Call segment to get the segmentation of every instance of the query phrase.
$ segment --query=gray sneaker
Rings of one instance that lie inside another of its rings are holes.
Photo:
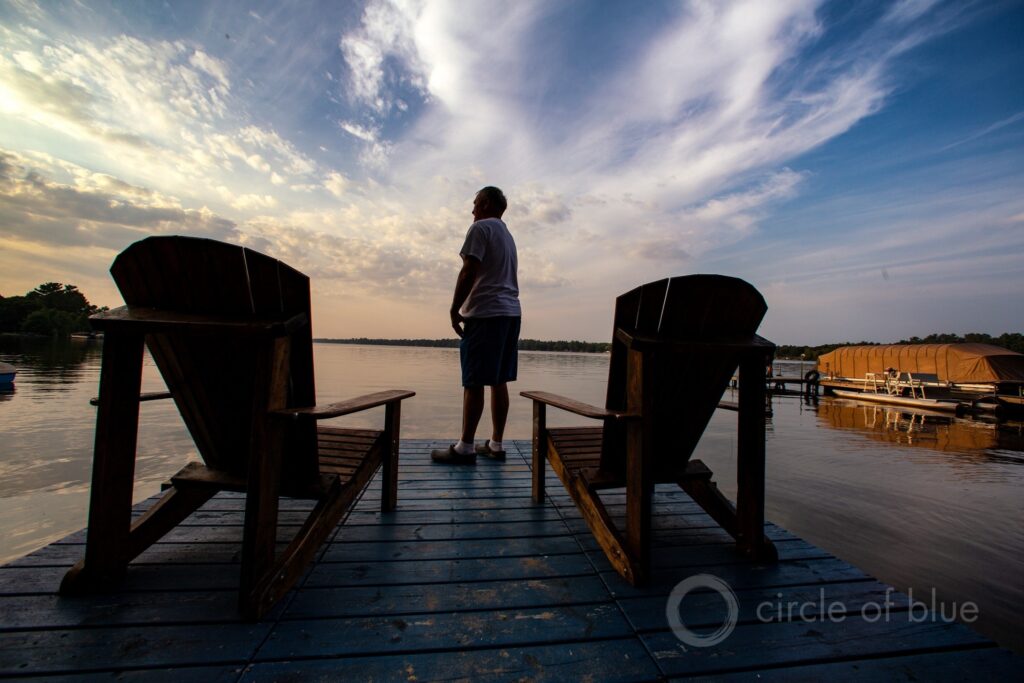
[[[498,461],[506,461],[506,450],[494,450],[490,449],[489,441],[481,445],[475,445],[475,453]]]
[[[462,454],[456,451],[453,444],[446,449],[439,449],[431,451],[431,457],[434,462],[445,464],[453,464],[472,465],[476,463],[476,453]]]

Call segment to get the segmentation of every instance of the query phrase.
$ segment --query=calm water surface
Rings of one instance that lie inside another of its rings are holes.
[[[816,405],[792,397],[776,397],[767,437],[768,459],[767,518],[902,590],[913,589],[915,597],[935,595],[944,604],[976,602],[981,610],[976,628],[1004,645],[1024,650],[1024,425],[921,415],[825,398]],[[52,343],[0,337],[0,359],[19,368],[15,391],[0,394],[0,563],[11,560],[85,526],[95,413],[87,401],[97,394],[101,345],[95,342]],[[461,408],[457,349],[316,344],[317,401],[326,403],[385,388],[411,388],[418,394],[403,405],[402,437],[455,439]],[[162,401],[142,404],[135,493],[137,501],[158,491],[161,482],[198,454],[172,403]],[[599,405],[603,404],[608,359],[606,355],[523,352],[515,391],[532,389],[552,391]],[[735,414],[719,410],[697,450],[727,495],[735,495]],[[530,438],[531,405],[517,396],[513,400],[506,438]],[[377,427],[383,420],[383,408],[334,422],[344,425]],[[147,356],[142,391],[161,391],[164,384]],[[552,426],[580,424],[579,419],[553,410],[548,420]],[[486,412],[477,437],[487,437],[490,426]]]

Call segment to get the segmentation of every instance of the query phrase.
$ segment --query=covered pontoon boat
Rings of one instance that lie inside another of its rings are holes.
[[[1024,407],[1024,355],[997,346],[974,343],[949,344],[875,345],[845,346],[818,358],[818,369],[822,378],[820,384],[828,392],[843,396],[848,392],[869,392],[876,398],[885,395],[898,399],[922,400],[926,402],[965,403],[972,407],[989,405],[1019,411]]]

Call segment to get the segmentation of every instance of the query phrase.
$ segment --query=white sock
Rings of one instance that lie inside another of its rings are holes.
[[[463,455],[473,453],[475,452],[474,446],[472,442],[467,443],[460,439],[455,446],[455,451],[458,453]]]
[[[504,450],[503,447],[502,442],[500,441],[489,440],[488,445],[491,451],[500,451]]]

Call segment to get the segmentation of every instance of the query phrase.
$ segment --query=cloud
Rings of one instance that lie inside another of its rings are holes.
[[[521,290],[547,290],[566,287],[571,285],[571,281],[563,275],[559,267],[539,254],[526,250],[521,255],[521,265],[519,275],[519,282]]]
[[[238,161],[257,174],[261,184],[284,186],[309,182],[319,169],[318,164],[271,128],[246,121],[232,90],[231,65],[200,47],[184,41],[156,41],[126,35],[104,38],[39,36],[4,30],[4,37],[11,39],[0,50],[0,114],[22,126],[28,124],[75,140],[77,146],[92,145],[114,167],[141,180],[183,194],[200,195],[225,182],[219,177],[222,172],[239,173]],[[252,179],[239,176],[234,180],[252,184]]]
[[[418,3],[381,0],[371,0],[365,8],[360,27],[342,36],[339,45],[349,71],[349,85],[352,98],[368,106],[377,114],[386,114],[396,107],[400,101],[394,92],[397,87],[405,85],[423,93],[424,88],[423,67],[418,54],[413,48],[412,33]],[[395,70],[388,68],[391,60],[398,62]]]
[[[341,174],[337,172],[331,172],[324,181],[323,186],[334,196],[338,198],[344,197],[349,184],[348,180]]]
[[[386,163],[391,149],[391,145],[381,140],[379,127],[366,127],[350,121],[342,121],[338,124],[346,133],[366,143],[360,155],[360,159],[366,168],[383,169]]]
[[[284,139],[275,130],[267,130],[254,125],[249,125],[240,129],[237,135],[240,140],[253,146],[273,153],[283,164],[283,168],[288,174],[299,176],[314,173],[317,168],[317,163],[299,151],[292,143]]]
[[[232,205],[236,208],[243,210],[256,208],[261,209],[269,209],[277,206],[277,200],[271,195],[244,194],[236,198]]]
[[[136,187],[112,177],[92,173],[84,169],[76,169],[76,184],[57,182],[53,176],[62,170],[8,151],[0,151],[0,237],[45,245],[53,248],[74,247],[98,247],[118,250],[151,234],[177,233],[231,240],[238,237],[235,223],[215,215],[206,208],[186,209],[161,194]]]
[[[452,271],[450,261],[422,254],[415,245],[389,239],[374,239],[361,236],[339,236],[267,218],[259,218],[244,223],[242,242],[283,261],[305,273],[324,287],[342,285],[351,293],[366,292],[417,300],[446,294],[451,285]]]
[[[568,199],[560,193],[544,189],[535,185],[518,187],[510,199],[508,219],[515,224],[518,230],[529,232],[541,232],[550,230],[569,221],[574,213]]]
[[[945,151],[966,143],[973,141],[1003,128],[1014,124],[1024,119],[1024,111],[1020,111],[1010,116],[989,125],[961,139],[942,147],[940,151]]]
[[[338,123],[344,131],[357,138],[366,142],[377,142],[378,138],[378,131],[370,128],[365,127],[353,122],[342,121]]]
[[[225,64],[221,61],[210,56],[201,50],[196,49],[190,56],[188,60],[190,64],[213,78],[225,92],[230,90],[230,82],[227,75],[228,70]]]

